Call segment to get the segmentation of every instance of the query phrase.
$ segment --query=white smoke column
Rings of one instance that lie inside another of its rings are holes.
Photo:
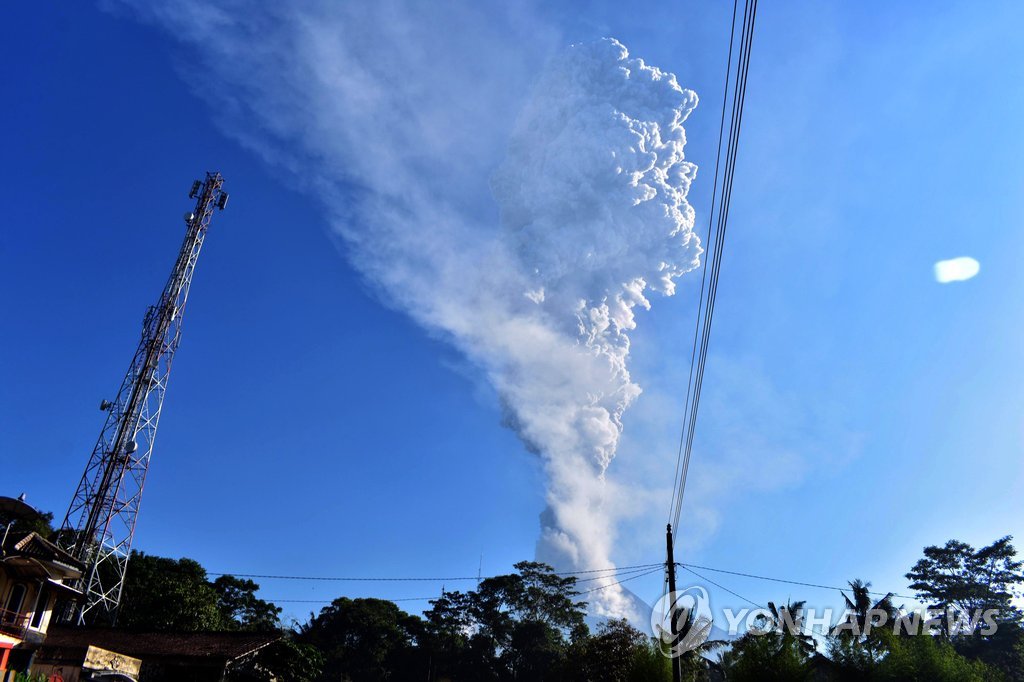
[[[189,46],[202,64],[202,96],[210,99],[226,131],[275,165],[295,172],[304,186],[313,186],[348,245],[352,262],[393,303],[430,330],[440,333],[482,368],[500,396],[509,424],[544,462],[548,483],[537,556],[563,570],[612,567],[616,497],[614,483],[605,477],[622,433],[622,415],[641,390],[630,379],[627,362],[636,306],[648,307],[647,292],[672,295],[674,280],[696,264],[700,252],[686,195],[696,169],[683,159],[684,121],[697,99],[673,77],[630,57],[614,39],[574,46],[549,62],[508,141],[525,82],[535,74],[534,55],[547,52],[553,32],[525,9],[478,4],[304,1],[266,6],[242,0],[169,0],[161,4],[124,0],[141,18],[158,24]],[[635,617],[620,587],[588,594],[596,614]],[[494,225],[483,198],[490,185],[501,212],[501,225]]]
[[[629,331],[635,328],[634,307],[650,308],[646,291],[672,295],[676,278],[697,265],[700,248],[692,229],[695,219],[686,197],[697,167],[684,160],[685,134],[682,123],[697,104],[696,94],[680,87],[674,76],[629,57],[626,48],[611,38],[573,47],[549,66],[519,122],[508,155],[492,181],[507,239],[531,285],[523,295],[536,306],[536,313],[552,331],[557,354],[542,346],[516,358],[511,370],[494,378],[525,440],[544,457],[550,483],[537,557],[557,566],[592,567],[608,563],[612,540],[605,473],[614,456],[622,429],[622,414],[640,392],[628,372]],[[601,615],[623,615],[629,608],[618,589],[606,589],[596,601]],[[562,364],[561,355],[572,353],[576,362]]]

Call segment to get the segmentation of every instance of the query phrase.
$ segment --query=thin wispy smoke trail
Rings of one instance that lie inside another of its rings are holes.
[[[375,5],[310,2],[267,7],[180,0],[159,5],[128,3],[145,19],[160,24],[182,40],[215,81],[201,88],[224,118],[224,128],[269,161],[310,177],[338,232],[344,236],[354,265],[397,307],[456,346],[484,372],[501,399],[507,423],[542,460],[548,483],[537,557],[564,569],[612,566],[617,489],[605,475],[620,443],[623,414],[641,391],[629,374],[630,331],[636,327],[636,308],[650,308],[649,294],[672,295],[676,279],[697,265],[700,249],[686,197],[697,168],[684,159],[684,121],[698,102],[673,76],[643,63],[612,38],[573,46],[543,61],[557,35],[524,11],[442,7],[385,2]],[[622,590],[614,586],[588,595],[599,615],[634,615]]]

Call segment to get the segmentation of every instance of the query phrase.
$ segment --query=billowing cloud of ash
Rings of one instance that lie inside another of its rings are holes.
[[[572,47],[549,64],[518,124],[507,156],[494,176],[493,188],[501,210],[504,238],[530,285],[523,294],[537,309],[531,312],[555,333],[554,346],[576,357],[560,371],[550,365],[549,349],[541,347],[494,380],[516,417],[517,430],[545,457],[550,483],[538,556],[556,565],[595,566],[607,561],[611,536],[604,506],[607,485],[604,475],[618,447],[624,411],[640,392],[628,373],[629,331],[636,327],[634,308],[648,308],[647,291],[672,295],[676,278],[696,266],[700,249],[693,231],[693,211],[685,199],[697,167],[684,160],[684,120],[697,103],[695,94],[680,87],[674,77],[628,56],[626,48],[612,39]]]
[[[641,391],[628,372],[629,340],[637,307],[649,308],[649,294],[672,295],[676,278],[696,266],[700,250],[686,196],[697,167],[684,160],[684,121],[697,102],[695,94],[680,87],[674,76],[647,65],[611,38],[571,47],[552,56],[544,69],[537,55],[549,54],[554,34],[514,11],[440,8],[385,2],[375,5],[306,2],[259,10],[236,1],[225,5],[179,0],[156,7],[128,5],[182,39],[215,79],[201,90],[227,118],[225,129],[272,162],[310,176],[348,247],[353,263],[396,305],[433,332],[442,334],[485,372],[501,399],[509,424],[543,461],[548,483],[537,556],[563,569],[611,567],[615,486],[605,475],[618,447],[624,412]],[[631,615],[628,599],[615,587],[589,595],[598,615]]]

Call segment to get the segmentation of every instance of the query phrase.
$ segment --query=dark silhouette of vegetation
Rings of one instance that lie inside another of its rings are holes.
[[[281,609],[270,603],[255,596],[260,586],[250,579],[241,579],[231,575],[224,575],[217,578],[212,584],[217,597],[217,605],[220,612],[222,628],[257,631],[269,631],[277,628]]]
[[[26,519],[17,514],[0,512],[0,536],[9,528],[9,535],[14,537],[31,532],[35,532],[45,539],[50,539],[54,533],[53,524],[54,516],[52,512],[39,513],[39,515],[30,519]]]
[[[591,632],[585,621],[586,604],[574,578],[557,575],[549,565],[520,561],[512,574],[483,579],[475,590],[442,593],[421,616],[410,615],[388,600],[340,597],[294,628],[282,628],[279,607],[256,596],[260,586],[251,580],[225,575],[211,581],[202,565],[192,559],[172,559],[133,552],[117,625],[140,630],[195,631],[239,630],[277,632],[282,637],[228,674],[231,682],[403,682],[408,679],[429,682],[670,682],[672,665],[655,639],[625,620],[607,620]],[[848,616],[818,642],[805,631],[805,602],[771,603],[754,628],[731,643],[710,640],[680,658],[684,681],[770,681],[829,680],[976,682],[1024,680],[1024,617],[1016,605],[1024,580],[1011,538],[1005,537],[977,550],[957,540],[926,548],[907,576],[920,599],[946,617],[934,619],[932,631],[910,636],[916,616],[896,607],[891,593],[877,599],[868,582],[853,579],[843,594]],[[991,630],[980,618],[951,629],[958,613],[991,611]],[[38,527],[18,528],[50,535],[52,515],[43,515]]]
[[[315,682],[321,678],[324,662],[323,656],[317,648],[311,645],[298,642],[292,632],[286,632],[284,637],[261,650],[255,657],[228,671],[227,682]]]
[[[248,630],[265,631],[277,629],[280,608],[255,596],[259,586],[252,581],[229,576],[222,576],[210,583],[205,569],[196,561],[186,558],[175,560],[133,551],[118,616],[118,626],[138,630],[199,631]]]
[[[1016,552],[1011,543],[1012,537],[1006,536],[978,550],[965,543],[951,539],[943,547],[931,546],[924,548],[924,555],[906,575],[912,589],[933,608],[945,610],[956,609],[962,612],[993,610],[997,612],[999,623],[1018,623],[1022,613],[1011,601],[1020,595],[1024,579],[1021,572],[1022,562],[1015,560]]]
[[[1009,679],[1024,679],[1024,638],[1022,612],[1013,602],[1021,596],[1024,579],[1021,561],[1017,560],[1011,537],[1007,536],[977,550],[962,541],[951,540],[941,547],[929,546],[924,549],[924,557],[918,561],[906,576],[921,600],[946,614],[941,620],[944,640],[950,643],[956,651],[970,659],[980,661],[1001,672]],[[997,626],[994,633],[985,632],[987,623],[982,619],[973,627],[961,617],[986,612],[992,612],[992,622]],[[959,625],[959,632],[948,632],[951,621]]]
[[[392,679],[407,679],[406,674],[418,668],[423,671],[422,657],[416,645],[422,629],[422,620],[406,613],[392,602],[378,599],[351,599],[343,597],[332,602],[300,629],[299,640],[316,648],[322,653],[324,661],[322,680],[364,680],[374,682]]]
[[[515,565],[517,573],[484,579],[476,591],[444,593],[424,614],[422,635],[418,645],[428,653],[428,680],[539,680],[600,680],[617,681],[670,679],[668,662],[657,650],[650,637],[623,620],[614,620],[601,624],[596,634],[591,634],[584,620],[586,603],[579,600],[575,577],[557,576],[549,565],[533,562],[521,562]]]
[[[755,680],[804,680],[810,677],[809,661],[815,650],[813,638],[804,633],[804,602],[789,603],[783,607],[778,607],[770,601],[767,608],[772,616],[760,615],[753,630],[743,635],[722,657],[721,663],[727,679],[740,681]]]

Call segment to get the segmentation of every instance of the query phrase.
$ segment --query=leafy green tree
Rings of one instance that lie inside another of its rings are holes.
[[[811,672],[808,662],[815,649],[813,638],[803,632],[805,601],[787,603],[785,607],[778,607],[770,601],[768,605],[769,616],[762,615],[757,624],[757,632],[747,632],[722,655],[722,664],[728,680],[741,682],[756,680],[786,682],[809,679]]]
[[[906,576],[911,582],[911,588],[932,608],[951,614],[942,620],[943,633],[957,651],[972,659],[979,660],[1000,671],[1010,679],[1024,679],[1024,618],[1014,601],[1020,597],[1024,579],[1021,561],[1017,560],[1011,537],[1007,536],[976,550],[969,544],[952,539],[943,546],[929,546],[924,549],[924,557],[918,561]],[[983,617],[976,629],[950,633],[948,623],[960,616],[974,618],[987,611],[994,613],[995,632],[982,632],[988,624]]]
[[[501,644],[506,644],[510,638],[514,623],[528,621],[544,623],[569,638],[586,636],[587,629],[584,619],[587,603],[575,600],[579,593],[575,590],[576,578],[557,576],[551,566],[536,562],[520,562],[515,564],[516,574],[498,576],[483,580],[477,590],[471,594],[471,612],[475,620]]]
[[[142,552],[132,551],[118,617],[118,625],[136,630],[171,630],[188,631],[221,630],[224,624],[216,590],[208,581],[205,569],[196,561],[185,558],[177,560],[147,555]]]
[[[439,599],[431,601],[431,608],[424,612],[424,626],[420,644],[428,653],[428,663],[430,670],[430,679],[456,679],[493,680],[499,677],[496,646],[491,638],[480,634],[472,615],[474,601],[470,594],[459,592],[445,592]]]
[[[576,578],[559,576],[546,564],[535,562],[520,562],[514,565],[518,573],[489,578],[482,581],[477,590],[468,594],[469,612],[475,632],[476,646],[481,649],[492,649],[498,653],[499,670],[504,675],[521,681],[545,679],[565,661],[570,643],[582,641],[589,634],[584,619],[586,603],[577,600]]]
[[[1019,623],[1001,623],[995,632],[988,636],[972,635],[954,637],[951,642],[957,652],[972,660],[980,661],[1005,675],[1006,679],[1015,680],[1024,680],[1024,629]]]
[[[649,637],[636,629],[625,619],[603,621],[595,634],[587,639],[585,647],[581,647],[582,656],[572,666],[585,673],[584,679],[595,681],[620,682],[628,679],[630,674],[638,659],[649,646]]]
[[[815,644],[813,636],[804,632],[804,618],[805,600],[797,602],[788,602],[784,607],[778,607],[772,602],[768,602],[768,607],[774,619],[776,626],[772,636],[777,636],[780,640],[780,648],[792,648],[804,661],[815,653]]]
[[[875,600],[870,591],[871,583],[856,578],[848,583],[851,589],[851,594],[842,593],[847,607],[850,628],[836,627],[837,636],[845,636],[859,639],[869,635],[875,625],[880,625],[879,619],[884,617],[885,623],[891,624],[897,616],[897,611],[892,601],[892,593],[888,593],[881,599]]]
[[[875,600],[870,591],[871,583],[856,579],[849,582],[851,595],[843,594],[847,609],[846,619],[832,630],[828,643],[829,656],[841,671],[843,679],[863,679],[873,670],[878,662],[888,651],[887,639],[878,630],[886,628],[891,630],[899,615],[892,602],[892,593],[887,594],[881,599]]]
[[[290,633],[281,639],[260,650],[255,658],[238,668],[231,670],[226,678],[230,682],[316,682],[321,676],[323,669],[323,656],[315,646],[298,642]]]
[[[670,682],[672,678],[671,660],[663,654],[655,640],[649,639],[645,648],[637,650],[634,654],[627,678],[627,682]],[[703,680],[705,673],[684,666],[684,680]]]
[[[351,680],[355,682],[374,682],[392,679],[407,679],[425,677],[427,665],[415,646],[423,631],[423,623],[419,618],[409,615],[392,602],[378,599],[350,599],[343,596],[322,609],[300,632],[299,641],[316,647],[325,657],[321,680]]]
[[[260,586],[253,581],[224,575],[211,583],[204,568],[191,558],[173,559],[149,555],[135,550],[130,557],[125,585],[118,616],[118,626],[141,630],[208,631],[231,630],[251,630],[268,631],[277,629],[279,608],[255,596]]]
[[[428,653],[432,679],[481,680],[509,680],[577,679],[579,670],[566,667],[570,659],[578,663],[585,657],[588,630],[584,620],[586,604],[579,601],[575,578],[556,575],[550,565],[534,562],[521,562],[515,565],[516,573],[489,578],[482,581],[477,590],[468,592],[450,592],[431,602],[431,609],[425,612],[421,645]]]
[[[612,619],[600,624],[595,634],[571,644],[564,671],[558,675],[558,679],[585,682],[670,682],[672,673],[671,660],[661,652],[655,640],[634,627],[626,619]],[[684,680],[704,680],[707,668],[706,661],[698,655],[690,662],[684,655],[683,662]]]
[[[0,538],[9,527],[9,536],[13,537],[31,532],[35,532],[45,539],[50,539],[54,532],[52,525],[54,518],[53,512],[38,513],[39,515],[29,519],[7,513],[0,512]]]
[[[809,679],[810,673],[806,658],[793,646],[782,646],[782,638],[767,634],[760,635],[747,632],[722,655],[722,665],[730,682],[794,682]]]
[[[933,608],[947,610],[954,607],[968,614],[990,610],[998,611],[997,623],[1020,623],[1022,614],[1012,601],[1021,594],[1024,576],[1021,571],[1022,562],[1015,560],[1016,551],[1012,544],[1012,537],[1007,536],[977,550],[968,544],[957,540],[950,540],[943,547],[931,546],[924,548],[924,557],[918,561],[906,576],[919,597]]]
[[[228,575],[218,577],[212,584],[217,596],[217,601],[221,614],[222,623],[226,628],[256,631],[271,631],[278,628],[281,608],[255,596],[260,586],[250,579],[243,579]]]
[[[980,682],[1003,679],[1000,675],[979,661],[971,661],[959,654],[950,644],[939,637],[923,634],[898,638],[890,632],[882,630],[882,636],[888,638],[888,652],[869,676],[861,679],[873,679],[889,682]]]

